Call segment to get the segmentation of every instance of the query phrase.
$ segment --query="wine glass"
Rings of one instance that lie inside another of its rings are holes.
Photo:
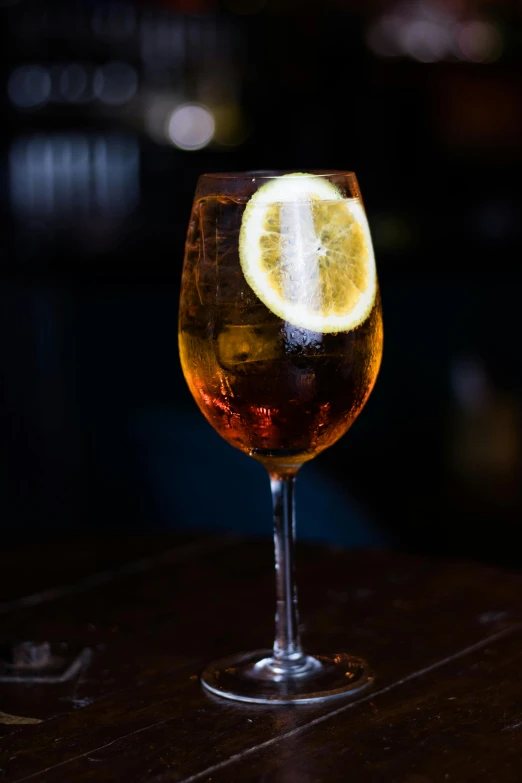
[[[314,702],[361,691],[374,680],[366,661],[343,652],[309,655],[304,652],[300,643],[294,571],[295,514],[293,485],[300,466],[337,441],[348,429],[362,410],[374,385],[381,363],[383,335],[381,305],[370,233],[355,173],[338,171],[204,174],[198,181],[188,229],[179,308],[179,344],[182,369],[192,395],[207,420],[226,441],[263,464],[269,475],[273,501],[277,605],[274,648],[233,655],[207,666],[200,677],[204,687],[215,694],[242,701],[260,703]]]

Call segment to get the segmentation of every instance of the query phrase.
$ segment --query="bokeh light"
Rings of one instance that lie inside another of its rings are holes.
[[[402,51],[416,61],[427,63],[441,61],[451,50],[451,30],[446,26],[436,21],[419,19],[407,25],[401,31],[400,38]]]
[[[479,63],[485,63],[492,62],[499,58],[502,53],[503,47],[503,39],[500,30],[493,24],[485,20],[473,20],[461,25],[458,34],[458,44],[461,56],[468,61]]]
[[[49,101],[51,94],[52,83],[50,75],[47,69],[39,65],[32,64],[19,67],[12,72],[8,82],[8,94],[10,99],[13,104],[20,108],[35,108],[44,105]]]
[[[186,103],[176,107],[167,120],[167,135],[171,142],[180,149],[189,151],[202,149],[208,145],[214,136],[215,128],[215,121],[211,110],[203,105],[193,103]]]
[[[487,19],[475,19],[468,17],[462,6],[435,3],[431,0],[418,0],[418,2],[397,2],[387,12],[377,16],[371,21],[366,34],[366,43],[371,52],[379,57],[407,57],[422,63],[429,63],[460,60],[479,63],[489,63],[499,58],[503,51],[503,36],[499,25]]]
[[[126,103],[133,98],[137,91],[138,87],[138,77],[135,69],[130,65],[124,62],[112,61],[97,69],[93,82],[93,89],[96,96],[104,103],[111,106],[118,106]]]
[[[233,147],[238,146],[246,140],[249,134],[249,127],[239,104],[237,103],[229,103],[216,106],[212,109],[215,122],[214,140],[219,144],[225,147]]]

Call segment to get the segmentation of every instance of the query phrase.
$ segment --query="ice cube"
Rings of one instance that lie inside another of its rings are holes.
[[[236,374],[267,372],[267,364],[275,361],[281,358],[281,338],[280,331],[277,325],[225,325],[219,333],[217,339],[218,360],[223,369]]]

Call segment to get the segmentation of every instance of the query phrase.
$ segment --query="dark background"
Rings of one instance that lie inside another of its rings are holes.
[[[270,500],[263,469],[221,441],[196,409],[180,372],[176,340],[177,308],[185,232],[197,176],[206,171],[264,169],[354,169],[358,176],[372,228],[382,292],[385,324],[384,360],[376,388],[350,433],[301,472],[298,499],[301,535],[347,545],[388,546],[431,554],[522,565],[515,543],[521,508],[521,413],[520,304],[522,129],[522,5],[518,2],[370,2],[255,0],[152,2],[0,0],[3,62],[1,100],[4,128],[0,177],[2,228],[0,235],[0,530],[4,539],[66,531],[178,529],[237,530],[270,536]]]

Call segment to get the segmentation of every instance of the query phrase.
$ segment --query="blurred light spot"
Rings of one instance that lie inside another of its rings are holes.
[[[115,218],[124,217],[135,209],[139,201],[140,196],[139,179],[139,147],[135,138],[118,134],[112,135],[97,135],[91,139],[91,160],[93,183],[91,194],[94,203],[102,215]]]
[[[11,102],[15,105],[21,108],[32,108],[44,105],[50,99],[52,84],[49,72],[44,68],[38,65],[26,65],[16,69],[11,73],[8,84],[8,92]]]
[[[136,94],[138,85],[138,77],[135,69],[130,65],[124,62],[112,61],[97,69],[93,82],[93,89],[95,94],[103,103],[113,106],[121,105],[129,101]]]
[[[246,15],[258,13],[266,7],[266,0],[226,0],[225,4],[228,10],[239,15]]]
[[[453,393],[457,401],[465,410],[478,412],[487,408],[491,400],[491,389],[489,380],[482,362],[470,357],[454,358],[450,371],[450,381]]]
[[[461,53],[464,58],[470,61],[478,63],[483,63],[492,62],[498,59],[502,53],[503,45],[503,40],[499,29],[489,22],[480,20],[474,20],[464,24],[459,28],[458,39],[458,45]]]
[[[431,62],[435,62],[443,59],[452,47],[448,29],[441,24],[428,20],[417,20],[405,26],[401,33],[401,40],[403,51],[417,61],[426,63]]]
[[[209,109],[202,105],[191,103],[186,103],[176,108],[171,114],[168,119],[166,128],[168,137],[174,145],[184,150],[199,150],[208,145],[214,136],[215,128],[215,123],[213,115]]]
[[[369,49],[378,56],[385,57],[407,56],[420,62],[430,63],[450,58],[455,51],[455,30],[458,18],[455,10],[449,3],[445,4],[428,0],[403,0],[393,4],[391,12],[376,18],[368,29],[366,40]]]
[[[44,219],[56,223],[71,223],[75,225],[79,221],[102,217],[109,220],[119,220],[134,210],[139,200],[139,148],[136,138],[117,134],[50,134],[39,133],[14,139],[9,151],[9,192],[11,209],[19,220],[26,222]]]
[[[146,107],[144,115],[145,126],[148,134],[156,143],[163,144],[170,143],[171,141],[166,132],[168,121],[176,105],[176,100],[172,97],[155,96],[150,98]]]
[[[246,122],[239,105],[235,103],[231,103],[213,107],[213,112],[215,124],[215,128],[214,137],[215,141],[224,146],[237,146],[244,142],[248,136],[249,130]]]
[[[85,67],[77,63],[74,63],[64,67],[60,74],[59,83],[60,95],[65,101],[74,103],[82,101],[86,95],[88,84],[88,76]]]
[[[378,56],[385,57],[392,57],[402,55],[402,49],[399,43],[401,28],[401,22],[397,17],[391,16],[385,16],[376,20],[369,28],[367,34],[367,44],[371,51]]]

